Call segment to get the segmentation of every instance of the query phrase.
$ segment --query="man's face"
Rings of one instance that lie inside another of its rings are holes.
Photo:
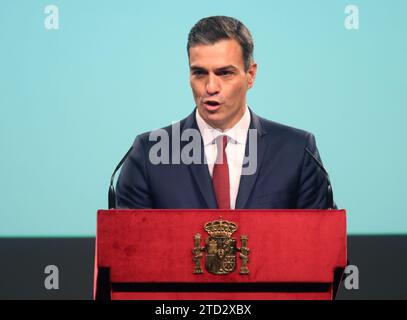
[[[205,121],[213,127],[223,130],[233,127],[241,118],[245,111],[247,90],[253,86],[256,73],[257,65],[253,62],[246,73],[244,69],[244,64],[241,45],[235,40],[223,40],[214,44],[208,45],[199,45],[191,47],[189,51],[190,75],[190,83],[192,88],[194,99],[200,115]]]

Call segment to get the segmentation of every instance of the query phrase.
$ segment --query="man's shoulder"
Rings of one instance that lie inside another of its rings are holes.
[[[270,139],[276,139],[283,140],[289,142],[306,142],[310,139],[314,139],[314,135],[309,131],[284,124],[274,121],[255,115],[252,116],[257,119],[261,125],[262,129]]]

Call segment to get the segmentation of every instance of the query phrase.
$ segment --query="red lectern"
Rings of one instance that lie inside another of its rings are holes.
[[[346,210],[167,210],[99,210],[97,218],[94,295],[95,299],[184,299],[188,300],[221,299],[229,300],[272,299],[333,299],[347,262]]]

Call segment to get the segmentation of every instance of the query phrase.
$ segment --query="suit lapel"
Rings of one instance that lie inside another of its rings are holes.
[[[251,120],[250,129],[255,129],[257,134],[257,165],[256,169],[254,173],[249,175],[241,175],[238,194],[237,196],[235,208],[237,209],[241,209],[245,208],[245,206],[251,194],[260,171],[264,158],[265,152],[267,148],[268,144],[268,139],[265,138],[266,133],[261,125],[260,118],[256,115],[250,110],[251,114]],[[248,136],[245,149],[245,154],[247,158],[249,154],[249,132]]]
[[[212,184],[212,180],[210,176],[209,171],[206,164],[193,164],[188,166],[189,167],[193,176],[206,203],[209,209],[216,209],[217,205]]]
[[[216,209],[217,205],[215,196],[212,184],[212,180],[210,176],[208,167],[205,161],[204,162],[205,157],[203,141],[200,134],[200,140],[201,160],[200,164],[193,164],[187,165],[196,183],[201,194],[205,201],[208,208],[211,209]],[[199,131],[196,121],[195,116],[195,109],[186,119],[186,121],[182,129],[182,132],[187,129],[194,129]],[[182,148],[189,143],[185,141],[181,141]]]

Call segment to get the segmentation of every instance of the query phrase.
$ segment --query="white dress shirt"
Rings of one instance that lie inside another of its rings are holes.
[[[212,127],[203,120],[196,109],[196,118],[198,127],[201,133],[204,145],[204,151],[210,175],[212,178],[214,164],[216,160],[217,156],[216,138],[221,135],[225,135],[229,137],[226,149],[226,153],[228,162],[230,186],[230,208],[235,209],[236,200],[239,188],[240,180],[245,152],[246,141],[251,119],[250,113],[248,108],[246,105],[246,110],[243,116],[235,126],[224,131]]]

